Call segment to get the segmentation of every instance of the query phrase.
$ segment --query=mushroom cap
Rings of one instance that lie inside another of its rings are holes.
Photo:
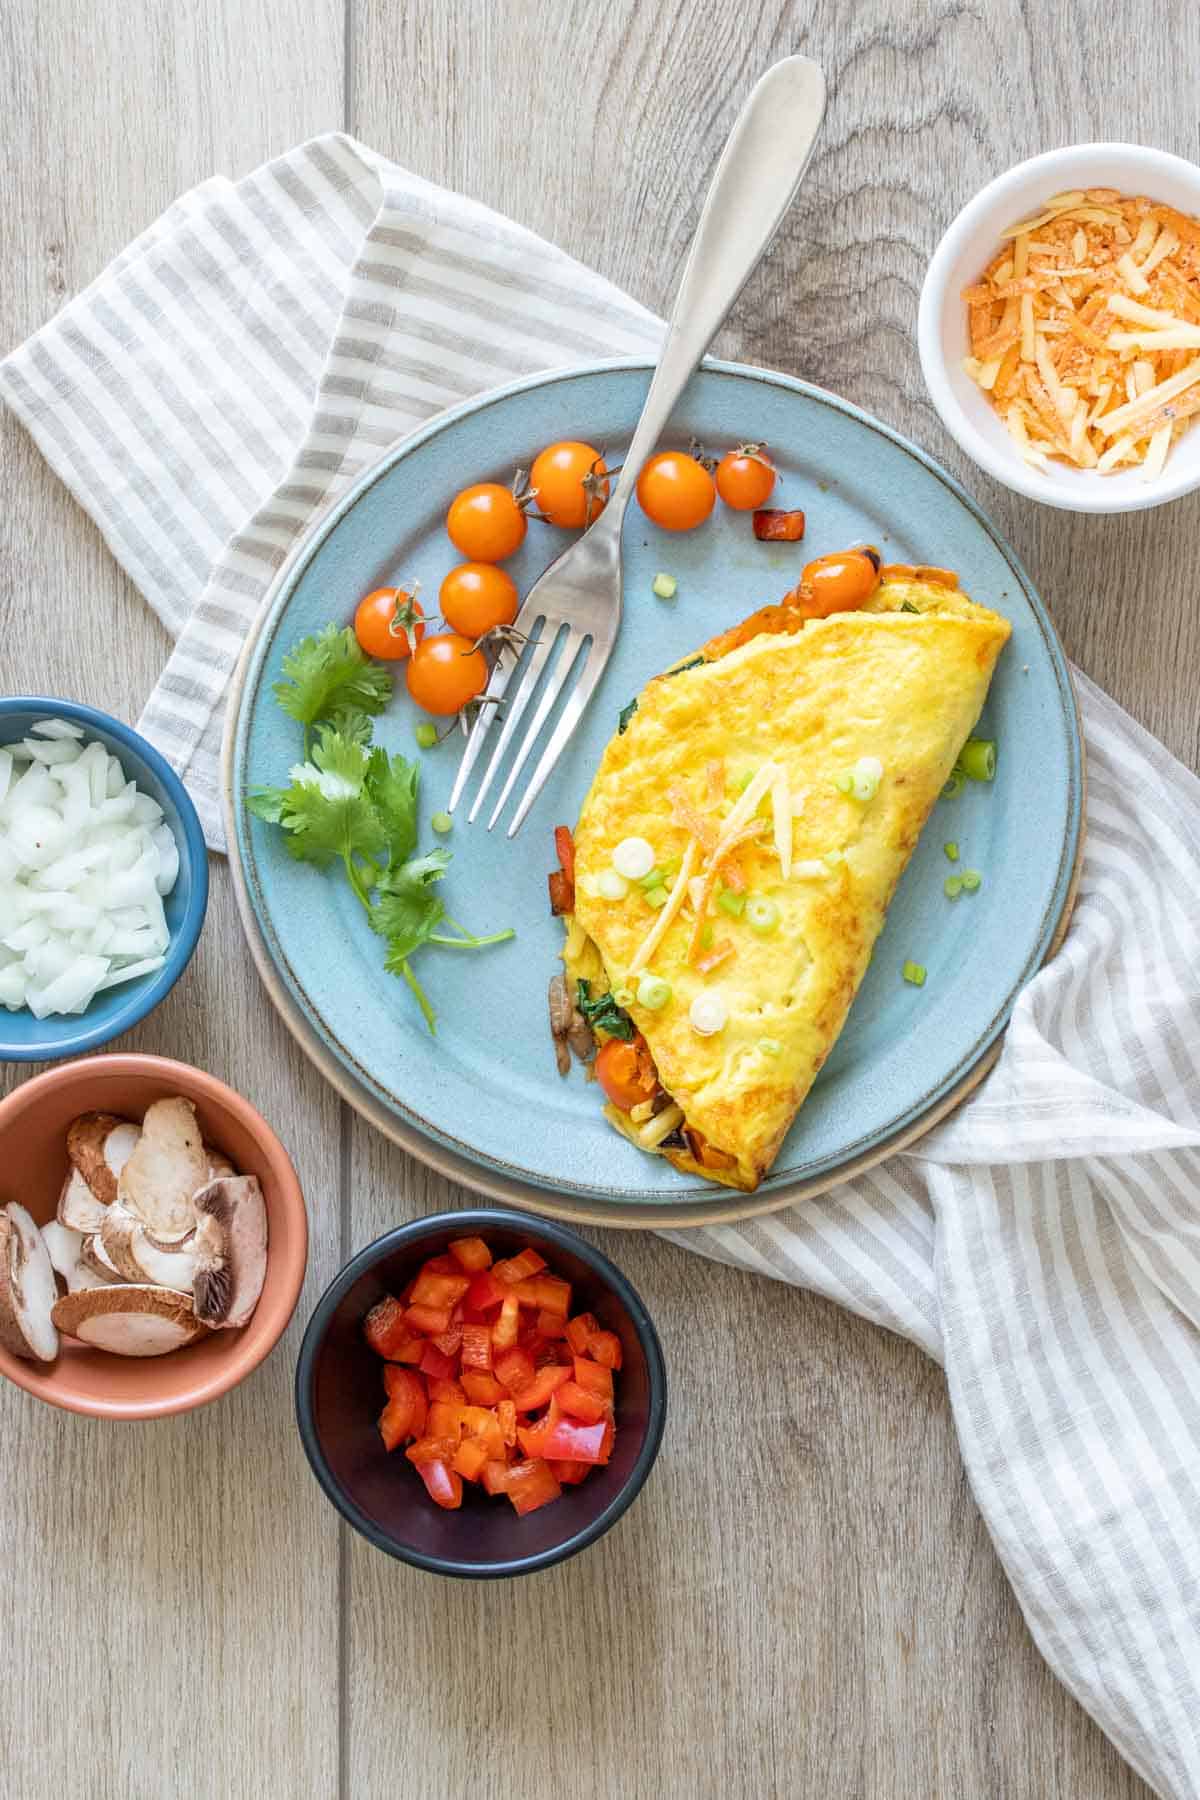
[[[199,1213],[214,1220],[223,1231],[225,1252],[222,1266],[198,1274],[193,1291],[197,1316],[216,1327],[236,1328],[248,1323],[260,1298],[266,1275],[268,1236],[266,1208],[260,1185],[255,1176],[223,1177],[198,1190],[193,1201]]]
[[[54,1324],[67,1335],[93,1347],[131,1357],[158,1356],[183,1347],[208,1334],[206,1326],[196,1319],[188,1296],[148,1283],[110,1286],[68,1294],[57,1301],[53,1313]]]
[[[140,1135],[140,1129],[134,1122],[107,1112],[87,1112],[72,1121],[67,1133],[67,1149],[70,1160],[101,1206],[111,1205],[116,1199],[120,1172],[134,1149]]]
[[[28,1360],[54,1361],[59,1351],[58,1333],[51,1318],[57,1295],[57,1285],[48,1253],[38,1228],[25,1208],[13,1202],[0,1212],[0,1341],[11,1353]]]

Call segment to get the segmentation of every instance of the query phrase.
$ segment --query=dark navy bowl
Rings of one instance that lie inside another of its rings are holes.
[[[329,1499],[348,1522],[376,1548],[427,1571],[458,1577],[491,1578],[530,1573],[566,1560],[608,1532],[637,1497],[658,1454],[666,1417],[667,1381],[658,1335],[637,1293],[608,1259],[567,1226],[511,1210],[480,1208],[431,1215],[398,1227],[366,1247],[338,1274],[317,1305],[303,1338],[295,1380],[299,1432],[312,1469]],[[481,1235],[498,1255],[511,1255],[530,1244],[573,1286],[572,1313],[590,1311],[622,1341],[623,1367],[616,1377],[616,1435],[612,1458],[579,1485],[565,1487],[561,1498],[521,1518],[503,1496],[493,1497],[466,1481],[460,1510],[442,1510],[432,1501],[402,1451],[385,1452],[375,1423],[385,1403],[380,1360],[366,1345],[361,1325],[370,1308],[387,1293],[398,1293],[426,1259],[445,1252],[452,1238]]]
[[[36,1019],[31,1012],[0,1009],[0,1062],[56,1060],[99,1048],[137,1024],[159,1004],[181,975],[193,954],[204,920],[208,896],[207,852],[197,813],[178,776],[158,751],[129,726],[87,705],[40,697],[0,697],[0,746],[25,738],[36,721],[55,716],[78,724],[88,740],[97,739],[123,764],[127,777],[161,806],[179,847],[179,872],[175,887],[163,902],[171,939],[162,969],[96,996],[83,1014]]]

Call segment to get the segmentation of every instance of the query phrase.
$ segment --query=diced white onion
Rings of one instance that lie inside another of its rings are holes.
[[[31,1010],[37,1017],[84,1012],[96,994],[162,968],[171,937],[162,900],[174,888],[179,872],[179,848],[159,803],[128,780],[119,760],[69,720],[39,719],[25,740],[0,748],[0,1007]]]
[[[652,845],[644,838],[634,836],[622,840],[612,852],[612,865],[618,874],[629,881],[639,881],[649,874],[655,863],[655,855]]]

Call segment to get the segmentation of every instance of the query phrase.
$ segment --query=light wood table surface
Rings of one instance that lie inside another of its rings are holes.
[[[226,868],[216,859],[207,929],[189,974],[128,1044],[201,1063],[259,1104],[294,1152],[314,1228],[309,1276],[297,1322],[269,1363],[224,1403],[181,1421],[119,1428],[55,1413],[6,1385],[0,1395],[0,1590],[7,1688],[0,1710],[0,1779],[10,1800],[285,1800],[331,1796],[612,1800],[709,1795],[1125,1800],[1147,1791],[1042,1665],[966,1488],[941,1373],[916,1350],[822,1301],[703,1261],[643,1234],[605,1238],[658,1318],[674,1383],[662,1460],[642,1501],[606,1541],[563,1569],[502,1586],[444,1583],[391,1563],[340,1527],[309,1476],[293,1426],[291,1380],[301,1321],[346,1254],[394,1222],[463,1198],[355,1121],[300,1056],[262,997],[238,929]],[[823,0],[730,7],[703,0],[223,0],[8,0],[0,13],[0,346],[11,347],[82,286],[180,191],[213,171],[236,175],[311,133],[341,126],[417,170],[508,212],[662,308],[724,135],[753,77],[776,56],[800,48],[826,65],[832,102],[801,200],[720,344],[723,352],[809,377],[869,408],[942,457],[1000,522],[1042,588],[1072,657],[1195,767],[1200,629],[1192,574],[1200,500],[1124,519],[1086,520],[1015,499],[963,463],[925,400],[913,337],[926,257],[957,206],[1013,160],[1056,144],[1109,136],[1193,152],[1200,13],[1180,0],[990,0]],[[20,430],[0,420],[0,689],[77,696],[132,720],[168,651],[162,630]]]

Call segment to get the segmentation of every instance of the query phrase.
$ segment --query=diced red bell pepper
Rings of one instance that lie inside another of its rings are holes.
[[[584,1423],[595,1424],[609,1416],[610,1403],[597,1394],[590,1392],[573,1380],[566,1380],[558,1386],[558,1403],[563,1413]],[[520,1397],[517,1405],[520,1409]]]
[[[460,1429],[463,1405],[456,1402],[435,1400],[429,1404],[427,1423],[427,1432],[430,1437],[451,1439],[456,1445],[461,1434]]]
[[[516,1344],[519,1328],[519,1303],[514,1293],[508,1293],[505,1297],[492,1330],[493,1351],[512,1348]]]
[[[431,1498],[440,1506],[448,1510],[461,1508],[463,1488],[461,1476],[445,1461],[441,1459],[416,1465]]]
[[[494,1369],[496,1377],[509,1392],[515,1394],[528,1388],[534,1378],[535,1365],[532,1357],[526,1349],[515,1347],[507,1350],[495,1358]]]
[[[531,1460],[512,1466],[508,1471],[505,1491],[518,1514],[524,1515],[562,1496],[560,1484],[546,1462],[539,1460]]]
[[[457,1366],[454,1358],[445,1354],[431,1342],[426,1344],[419,1366],[421,1372],[433,1378],[449,1379],[455,1375]]]
[[[404,1315],[404,1321],[409,1333],[418,1332],[430,1337],[435,1337],[448,1330],[450,1325],[450,1306],[439,1308],[417,1304],[410,1306]]]
[[[505,1440],[499,1421],[493,1409],[469,1405],[461,1409],[460,1417],[464,1434],[482,1442],[487,1450],[489,1459],[502,1459],[505,1454]]]
[[[488,1325],[464,1325],[462,1330],[461,1363],[464,1371],[469,1369],[489,1373],[493,1366],[492,1343],[492,1332]]]
[[[419,1334],[413,1334],[407,1341],[393,1352],[390,1361],[402,1364],[419,1365],[428,1340]]]
[[[501,1429],[504,1443],[510,1447],[516,1443],[517,1425],[516,1407],[511,1399],[505,1399],[497,1404],[495,1410],[497,1419]]]
[[[612,1369],[582,1357],[576,1357],[574,1364],[574,1380],[581,1388],[611,1403],[613,1399],[614,1389]]]
[[[612,1370],[621,1370],[623,1358],[620,1341],[614,1332],[604,1330],[593,1334],[588,1346],[588,1355],[596,1362]]]
[[[492,1262],[492,1254],[483,1238],[476,1236],[452,1241],[449,1246],[449,1253],[461,1268],[472,1273],[488,1269]]]
[[[497,1459],[488,1461],[485,1465],[482,1474],[482,1484],[489,1495],[503,1494],[506,1490],[509,1473],[509,1465],[505,1462]]]
[[[498,1280],[511,1286],[540,1273],[546,1266],[545,1258],[531,1248],[527,1247],[516,1256],[494,1264],[492,1272]]]
[[[449,1253],[445,1252],[429,1259],[422,1265],[422,1269],[414,1280],[414,1286],[421,1273],[428,1272],[437,1275],[456,1275],[460,1273],[459,1266],[455,1260]]]
[[[570,1320],[567,1326],[566,1336],[574,1354],[581,1357],[586,1355],[591,1338],[599,1329],[598,1322],[592,1314],[584,1313]]]
[[[437,1334],[432,1340],[436,1348],[452,1358],[457,1358],[460,1352],[464,1327],[461,1323],[457,1323],[452,1321],[443,1332]]]
[[[493,1375],[480,1373],[464,1368],[460,1380],[469,1401],[474,1404],[487,1407],[493,1406],[506,1396],[506,1391]]]
[[[472,1280],[466,1296],[466,1303],[468,1310],[485,1314],[501,1304],[508,1292],[507,1285],[498,1280],[493,1270],[488,1269],[475,1276]]]
[[[462,1477],[473,1482],[478,1482],[489,1459],[489,1453],[483,1443],[477,1439],[468,1438],[461,1442],[451,1465],[453,1470]]]
[[[457,1449],[458,1443],[457,1434],[454,1438],[438,1437],[428,1435],[419,1439],[408,1447],[405,1453],[406,1457],[416,1465],[442,1460],[447,1462],[451,1461]]]
[[[571,1284],[557,1277],[546,1275],[540,1275],[521,1280],[515,1288],[519,1301],[524,1305],[542,1309],[566,1319],[570,1306]]]
[[[554,917],[562,917],[573,912],[575,903],[575,889],[560,870],[549,871],[547,878],[548,892],[551,912]]]
[[[755,538],[761,541],[782,542],[799,542],[804,536],[806,521],[804,511],[797,509],[764,508],[753,511],[753,530]]]
[[[386,1448],[391,1451],[408,1438],[420,1437],[426,1429],[428,1407],[424,1384],[410,1369],[388,1364],[383,1372],[388,1401],[379,1421],[379,1428]]]
[[[571,1371],[570,1367],[550,1364],[537,1370],[529,1386],[514,1392],[514,1403],[519,1413],[531,1413],[546,1405],[555,1391],[570,1383]]]
[[[432,1273],[428,1265],[419,1274],[413,1290],[412,1304],[416,1306],[452,1309],[455,1304],[467,1294],[471,1284],[471,1277],[459,1271],[453,1274]]]
[[[615,1430],[609,1418],[593,1424],[581,1424],[563,1415],[548,1421],[539,1435],[540,1453],[550,1460],[581,1461],[594,1464],[608,1462]]]
[[[561,1485],[577,1485],[583,1482],[591,1471],[592,1465],[579,1461],[565,1461],[561,1460],[548,1463]]]
[[[369,1311],[364,1322],[364,1334],[369,1345],[378,1355],[388,1360],[397,1360],[396,1352],[414,1335],[405,1321],[405,1308],[391,1296],[386,1296]]]
[[[468,1404],[468,1397],[460,1382],[452,1377],[444,1378],[435,1377],[429,1379],[427,1391],[430,1400],[450,1402],[461,1406]]]
[[[551,1340],[559,1340],[565,1338],[567,1326],[566,1317],[543,1309],[537,1313],[536,1328],[541,1337]]]

